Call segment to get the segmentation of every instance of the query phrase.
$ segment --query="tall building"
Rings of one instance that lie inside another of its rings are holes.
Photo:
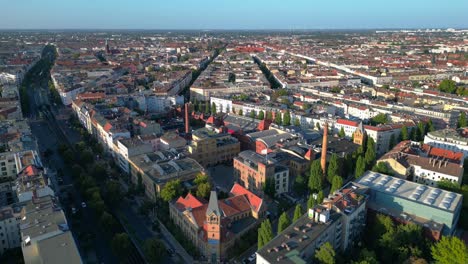
[[[353,134],[353,142],[356,144],[361,145],[364,143],[366,134],[365,130],[364,130],[362,122],[360,122],[358,127],[356,129]]]
[[[271,155],[262,155],[250,150],[245,150],[247,151],[240,152],[238,156],[234,158],[233,164],[234,168],[234,178],[247,189],[259,194],[263,195],[264,186],[267,181],[274,181],[275,195],[290,191],[290,180],[288,167],[279,164],[273,157],[268,157]]]
[[[360,193],[353,184],[349,183],[340,190],[329,195],[322,204],[308,210],[309,211],[257,251],[257,264],[282,263],[309,263],[317,249],[326,242],[330,243],[336,251],[343,251],[347,249],[358,240],[366,221],[366,203],[368,198],[366,194]]]
[[[208,203],[204,200],[196,197],[190,193],[170,203],[170,217],[188,239],[199,249],[200,253],[213,263],[225,261],[229,250],[233,247],[235,242],[244,234],[257,227],[260,220],[265,214],[266,210],[266,204],[264,204],[262,199],[238,184],[234,184],[231,190],[228,198],[219,200],[216,193],[212,190]]]

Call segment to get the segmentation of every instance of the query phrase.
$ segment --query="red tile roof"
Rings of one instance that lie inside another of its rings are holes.
[[[251,205],[254,211],[258,212],[260,209],[262,205],[263,201],[262,199],[243,187],[237,183],[235,183],[232,188],[230,192],[231,193],[237,196],[238,195],[246,195],[246,197]]]
[[[340,124],[344,125],[357,127],[358,126],[358,122],[345,119],[339,119],[335,122],[338,124]]]

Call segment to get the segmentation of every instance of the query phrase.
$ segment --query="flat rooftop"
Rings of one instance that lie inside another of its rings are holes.
[[[266,260],[271,263],[306,263],[307,260],[301,258],[301,253],[322,234],[328,228],[336,221],[338,221],[342,216],[338,213],[331,210],[329,221],[325,223],[315,222],[308,217],[307,213],[305,214],[294,223],[287,228],[259,250],[256,252]],[[289,251],[285,246],[286,244],[289,248]]]
[[[357,180],[357,183],[379,192],[398,197],[436,208],[454,213],[462,199],[462,195],[452,192],[420,184],[394,177],[370,171],[367,171],[362,177]]]

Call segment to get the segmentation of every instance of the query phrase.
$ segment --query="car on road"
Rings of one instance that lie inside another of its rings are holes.
[[[76,214],[77,211],[75,207],[72,207],[71,210],[72,210],[72,214]]]
[[[248,259],[249,262],[253,262],[256,258],[256,253],[253,253]]]
[[[85,202],[82,202],[81,204],[82,208],[86,208],[86,206],[87,206]]]
[[[57,179],[59,184],[63,184],[63,178],[60,177]]]

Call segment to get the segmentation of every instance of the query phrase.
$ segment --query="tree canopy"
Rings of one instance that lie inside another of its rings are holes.
[[[466,245],[463,241],[456,237],[449,237],[443,236],[441,240],[437,243],[431,247],[431,251],[433,259],[438,263],[445,264],[461,264],[468,263],[468,250]]]
[[[314,160],[312,163],[310,171],[310,175],[308,183],[309,189],[313,192],[317,192],[321,190],[322,190],[323,186],[322,179],[323,172],[321,166],[320,160]]]
[[[300,204],[297,204],[295,208],[294,214],[293,217],[293,222],[295,222],[303,215],[302,208]]]
[[[283,212],[280,216],[278,222],[278,233],[280,233],[288,227],[291,223],[291,222],[286,212]]]
[[[162,189],[160,194],[162,199],[167,202],[171,201],[173,199],[182,194],[182,188],[180,180],[174,180],[167,182],[165,186]]]
[[[328,241],[320,246],[320,248],[315,251],[315,257],[318,261],[319,263],[326,264],[334,264],[335,262],[335,256],[336,254],[332,246]]]

